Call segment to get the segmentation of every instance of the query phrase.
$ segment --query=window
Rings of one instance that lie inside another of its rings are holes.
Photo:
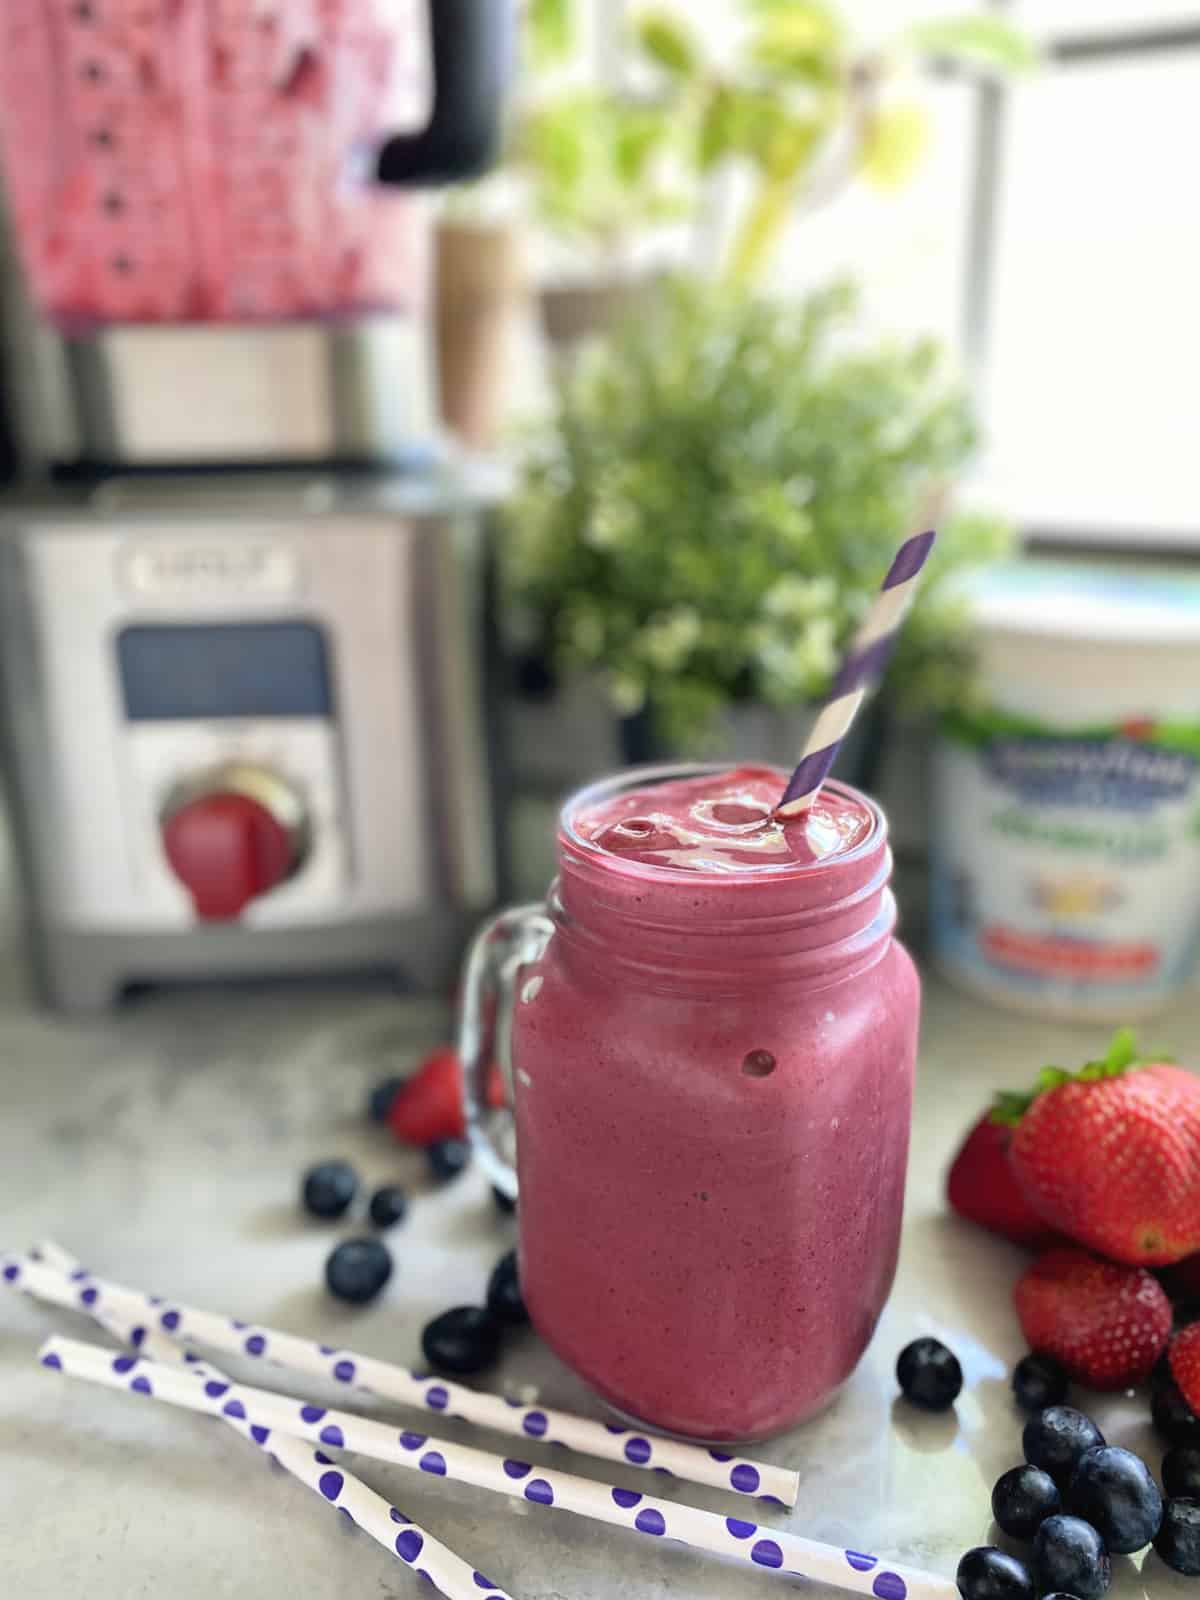
[[[1122,28],[1142,30],[1153,27],[1195,24],[1200,20],[1195,0],[1018,0],[1010,7],[1013,19],[1035,34],[1067,35],[1082,34],[1094,35],[1101,30],[1110,32]]]
[[[1049,40],[1050,62],[1036,79],[1005,95],[998,114],[997,171],[980,173],[984,204],[994,183],[991,259],[973,263],[991,284],[981,314],[981,394],[992,444],[986,479],[991,495],[1034,533],[1092,541],[1200,545],[1200,210],[1194,156],[1200,145],[1200,9],[1190,8],[1196,28],[1137,34],[1116,28],[1135,8],[1119,0],[1055,1],[1017,9],[1066,22],[1085,12],[1091,25],[1099,16],[1115,24],[1110,32],[1065,31]],[[1138,1],[1138,21],[1145,30],[1161,15],[1182,20],[1187,7]]]

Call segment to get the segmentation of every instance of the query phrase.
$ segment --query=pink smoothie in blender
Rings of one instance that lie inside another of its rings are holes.
[[[66,328],[117,322],[197,320],[260,320],[349,315],[368,310],[409,310],[423,278],[411,197],[370,183],[361,160],[419,104],[415,16],[410,0],[7,0],[0,8],[0,151],[18,245],[35,300],[44,313]]]

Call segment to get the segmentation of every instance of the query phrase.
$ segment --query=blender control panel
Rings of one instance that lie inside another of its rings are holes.
[[[199,921],[283,925],[340,901],[349,868],[329,640],[320,626],[308,620],[283,618],[257,621],[137,623],[120,628],[115,641],[120,692],[123,702],[133,869],[143,893],[154,902],[187,909]]]

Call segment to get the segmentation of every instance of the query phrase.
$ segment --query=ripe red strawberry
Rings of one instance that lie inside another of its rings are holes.
[[[422,1148],[445,1138],[463,1137],[466,1131],[461,1067],[454,1047],[444,1046],[430,1053],[413,1076],[404,1083],[394,1096],[388,1112],[387,1123],[397,1139]],[[485,1097],[488,1105],[495,1108],[507,1103],[499,1067],[494,1064],[489,1069]]]
[[[1062,1233],[1116,1261],[1146,1266],[1170,1264],[1200,1249],[1200,1079],[1173,1064],[1138,1062],[1131,1032],[1122,1029],[1103,1060],[1089,1063],[1075,1076],[1053,1067],[1044,1070],[1032,1097],[1003,1096],[999,1114],[1016,1123],[1009,1155],[1013,1170],[1033,1209]]]
[[[960,1216],[1029,1249],[1045,1249],[1061,1238],[1034,1213],[1009,1166],[1008,1151],[1013,1129],[996,1121],[989,1111],[968,1133],[949,1170],[946,1187],[948,1204]]]
[[[1060,1246],[1042,1255],[1017,1282],[1013,1297],[1024,1336],[1033,1350],[1055,1357],[1075,1380],[1097,1390],[1118,1390],[1146,1379],[1169,1340],[1172,1323],[1171,1305],[1159,1282],[1145,1269],[1114,1264],[1073,1246]]]
[[[1200,1406],[1200,1321],[1184,1327],[1171,1342],[1169,1353],[1171,1374],[1194,1413]]]

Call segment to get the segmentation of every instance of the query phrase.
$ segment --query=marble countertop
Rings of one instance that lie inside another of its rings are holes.
[[[305,1223],[295,1205],[299,1173],[313,1159],[341,1153],[372,1182],[391,1177],[420,1187],[421,1162],[361,1120],[366,1087],[443,1035],[447,1020],[437,1004],[345,989],[174,994],[146,999],[103,1021],[66,1022],[39,1015],[24,997],[16,961],[0,963],[0,1246],[17,1249],[50,1234],[100,1272],[131,1284],[406,1363],[416,1358],[419,1329],[437,1309],[480,1296],[491,1263],[511,1243],[512,1223],[496,1215],[479,1172],[437,1193],[420,1191],[408,1223],[393,1236],[397,1272],[381,1302],[355,1314],[336,1307],[320,1289],[322,1262],[338,1230]],[[1042,1024],[987,1009],[932,980],[928,981],[906,1226],[897,1286],[870,1352],[837,1401],[819,1420],[754,1452],[800,1469],[800,1503],[779,1525],[951,1575],[963,1548],[988,1540],[990,1483],[1019,1457],[1019,1423],[1008,1397],[1006,1373],[1023,1348],[1008,1297],[1022,1257],[945,1215],[939,1188],[957,1137],[993,1088],[1023,1083],[1040,1062],[1096,1054],[1103,1033]],[[91,1600],[170,1594],[177,1600],[253,1595],[262,1600],[416,1594],[415,1578],[228,1433],[199,1418],[65,1380],[33,1365],[35,1345],[52,1327],[90,1337],[84,1325],[10,1295],[0,1298],[0,1561],[7,1594],[39,1600],[86,1592]],[[362,1476],[523,1600],[597,1600],[615,1595],[747,1600],[787,1581],[510,1500],[362,1461]],[[918,1416],[897,1400],[892,1370],[898,1348],[925,1331],[944,1337],[961,1356],[968,1384],[952,1416]],[[585,1389],[527,1332],[514,1340],[494,1384],[537,1387],[543,1401],[600,1416]],[[1115,1600],[1168,1600],[1192,1591],[1152,1557],[1119,1560]],[[1158,1459],[1142,1399],[1105,1401],[1096,1410],[1109,1437]],[[1200,1020],[1194,1001],[1154,1030],[1184,1054]],[[671,1484],[658,1492],[728,1510],[728,1496]],[[578,1462],[578,1471],[604,1478],[604,1465]]]

